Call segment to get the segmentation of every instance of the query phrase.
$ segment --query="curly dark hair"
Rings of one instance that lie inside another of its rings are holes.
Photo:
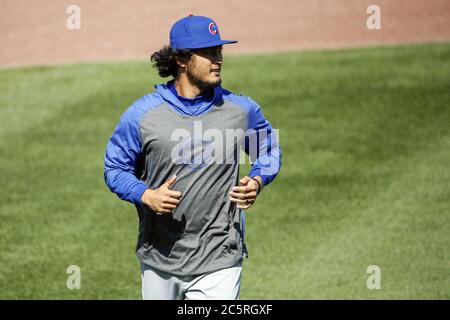
[[[158,73],[161,77],[165,77],[172,76],[174,79],[177,75],[178,71],[178,65],[176,61],[177,60],[187,63],[191,58],[195,50],[189,49],[180,49],[176,50],[166,45],[158,51],[154,52],[151,56],[151,60],[154,68],[158,69]]]

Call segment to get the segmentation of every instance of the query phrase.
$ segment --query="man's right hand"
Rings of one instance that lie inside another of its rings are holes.
[[[153,210],[157,213],[162,214],[168,214],[172,212],[172,210],[176,208],[180,202],[180,199],[182,195],[180,191],[174,191],[170,189],[176,181],[176,175],[175,175],[158,188],[153,190],[148,188],[143,194],[141,198],[142,202]]]

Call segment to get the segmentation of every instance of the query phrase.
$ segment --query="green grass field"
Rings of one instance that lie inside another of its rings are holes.
[[[226,89],[251,96],[262,105],[265,115],[280,132],[283,155],[283,166],[280,175],[261,195],[256,205],[247,212],[247,242],[250,258],[245,261],[241,294],[241,299],[450,299],[450,43],[264,55],[226,57],[223,74]],[[153,84],[161,82],[148,62],[121,62],[0,70],[0,299],[140,299],[140,277],[138,261],[134,254],[137,231],[137,217],[133,206],[120,200],[108,190],[103,181],[103,156],[106,143],[120,115],[134,100],[153,89]],[[66,286],[68,265],[78,265],[81,269],[81,290],[68,290]],[[368,265],[378,265],[381,269],[381,290],[369,290],[366,285]]]

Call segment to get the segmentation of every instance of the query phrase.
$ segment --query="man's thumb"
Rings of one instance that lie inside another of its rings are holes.
[[[170,179],[165,182],[165,185],[169,188],[171,188],[174,183],[175,183],[177,176],[175,175],[173,175]]]
[[[240,183],[243,185],[247,185],[247,183],[252,179],[247,176],[246,176],[240,179]]]

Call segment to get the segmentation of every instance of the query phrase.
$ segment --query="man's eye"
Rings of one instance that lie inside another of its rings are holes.
[[[223,50],[217,49],[207,49],[205,50],[200,50],[197,52],[201,55],[212,56],[220,55],[222,51]]]

